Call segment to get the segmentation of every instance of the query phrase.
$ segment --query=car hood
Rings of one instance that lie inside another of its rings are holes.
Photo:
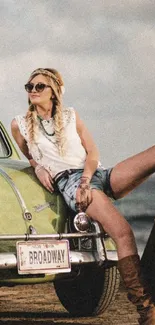
[[[60,232],[64,232],[65,219],[67,211],[65,203],[60,195],[51,193],[41,186],[35,175],[32,167],[25,161],[0,159],[0,191],[1,195],[0,206],[0,234],[21,234],[30,233],[30,227],[38,234],[47,234]]]

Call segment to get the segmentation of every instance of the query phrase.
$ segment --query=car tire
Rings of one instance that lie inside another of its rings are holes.
[[[115,265],[107,267],[95,265],[83,265],[78,275],[72,279],[55,280],[54,284],[55,290],[58,297],[61,303],[72,316],[82,317],[97,315],[102,314],[109,306],[113,302],[118,291],[120,281],[120,277],[118,269]]]

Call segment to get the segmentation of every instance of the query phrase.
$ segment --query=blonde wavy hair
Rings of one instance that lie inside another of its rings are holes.
[[[51,86],[54,96],[55,97],[50,99],[53,101],[53,111],[52,115],[54,122],[54,128],[56,139],[56,143],[60,154],[62,157],[65,153],[65,148],[66,140],[64,134],[63,116],[62,107],[62,95],[64,91],[64,83],[62,78],[60,74],[57,70],[53,69],[46,68],[44,69],[40,68],[33,71],[28,81],[29,83],[36,76],[40,74],[44,75],[47,79],[48,83]],[[38,121],[36,107],[37,106],[33,105],[29,100],[29,107],[26,116],[26,120],[30,146],[35,142],[37,135],[38,125]]]

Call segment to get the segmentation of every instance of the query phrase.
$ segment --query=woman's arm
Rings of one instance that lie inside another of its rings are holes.
[[[37,164],[30,154],[28,148],[26,141],[22,135],[21,135],[16,119],[13,119],[11,123],[11,131],[14,138],[21,151],[29,161],[31,165],[31,166],[35,168],[37,165]]]
[[[84,177],[88,177],[90,180],[92,177],[92,176],[96,170],[98,165],[99,159],[99,152],[92,137],[89,132],[85,125],[76,112],[76,123],[77,131],[80,137],[81,141],[82,144],[87,154],[84,169],[83,175]]]
[[[35,173],[41,183],[51,192],[52,191],[53,193],[54,189],[52,185],[53,182],[52,177],[48,172],[48,171],[44,169],[45,168],[39,165],[38,165],[29,152],[29,150],[26,141],[22,135],[21,134],[16,119],[13,119],[11,123],[11,131],[14,138],[21,151],[29,161],[31,166],[35,169]]]
[[[77,113],[76,114],[76,123],[77,131],[80,137],[81,141],[82,144],[87,154],[83,173],[81,178],[80,183],[77,189],[76,196],[76,202],[77,210],[80,211],[85,211],[92,200],[92,195],[90,186],[90,182],[93,175],[97,168],[99,159],[99,153],[97,148],[89,132],[86,127],[82,121],[79,117]]]

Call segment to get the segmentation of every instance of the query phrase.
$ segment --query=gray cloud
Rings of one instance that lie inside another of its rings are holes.
[[[116,2],[115,0],[105,0],[104,3],[105,15],[114,19],[114,20],[125,21],[130,21],[130,22],[134,20],[136,21],[147,22],[151,22],[154,24],[155,7],[152,1],[148,0],[142,0],[144,1],[139,0],[133,1],[120,0]]]
[[[154,78],[155,72],[155,34],[154,23],[155,5],[151,1],[143,0],[127,1],[101,0],[96,1],[92,0],[83,1],[79,0],[43,0],[0,0],[0,40],[1,44],[0,75],[1,118],[9,129],[11,119],[17,114],[26,112],[27,106],[27,98],[23,86],[32,70],[38,67],[56,67],[62,74],[65,81],[66,93],[64,97],[65,105],[73,106],[77,109],[91,131],[101,151],[101,158],[105,165],[110,165],[154,143],[155,117],[154,105],[155,101],[155,82]]]

